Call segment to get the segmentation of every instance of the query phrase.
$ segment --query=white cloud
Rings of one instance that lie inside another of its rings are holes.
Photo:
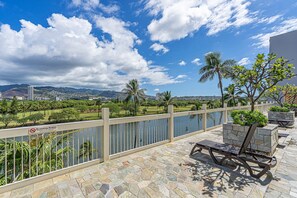
[[[263,18],[259,19],[258,23],[263,23],[270,24],[274,22],[279,19],[282,15],[275,15],[275,16]]]
[[[164,54],[170,51],[169,50],[169,49],[164,46],[164,45],[157,43],[155,43],[151,45],[150,48],[151,50],[152,48],[155,52],[159,52],[160,51]]]
[[[109,14],[117,12],[120,9],[119,6],[115,5],[116,4],[106,6],[99,1],[101,0],[72,0],[72,4],[74,7],[78,7],[88,11],[93,10],[97,8],[98,8],[105,12]]]
[[[187,75],[179,75],[175,78],[178,79],[183,79],[187,77]]]
[[[269,46],[269,41],[270,37],[271,37],[288,32],[295,30],[297,30],[297,18],[293,18],[284,21],[279,25],[271,28],[271,32],[266,33],[262,33],[251,37],[252,39],[256,40],[256,43],[253,44],[260,48],[268,48]]]
[[[186,64],[186,62],[182,60],[182,61],[179,62],[180,67],[181,66],[185,66]]]
[[[250,16],[248,7],[251,3],[246,0],[213,0],[209,1],[193,0],[146,0],[145,9],[148,10],[150,15],[154,16],[154,18],[148,26],[148,30],[151,35],[151,40],[163,43],[184,38],[192,34],[203,26],[205,26],[208,30],[207,35],[213,35],[230,27],[239,27],[251,23],[254,19]]]
[[[198,66],[202,64],[203,63],[201,63],[199,58],[195,58],[194,61],[193,59],[191,63],[198,65]]]
[[[153,90],[156,92],[160,92],[160,89],[157,88]]]
[[[4,4],[1,0],[0,3],[0,7],[4,7]]]
[[[96,22],[96,27],[106,34],[110,35],[110,40],[100,40],[92,34],[92,26],[90,22],[86,20],[74,17],[68,18],[60,14],[53,14],[48,20],[49,28],[34,24],[29,21],[21,20],[21,29],[18,31],[12,29],[9,25],[5,24],[0,26],[0,66],[1,80],[10,83],[17,83],[42,84],[61,86],[72,86],[119,90],[131,79],[135,78],[154,85],[158,85],[174,83],[178,83],[179,81],[168,75],[166,69],[160,66],[154,66],[140,55],[135,47],[138,37],[128,29],[128,24],[116,18],[107,18],[100,16],[93,17]]]
[[[252,62],[248,59],[250,58],[244,57],[246,58],[243,58],[239,61],[238,62],[239,65],[247,65],[251,63]]]

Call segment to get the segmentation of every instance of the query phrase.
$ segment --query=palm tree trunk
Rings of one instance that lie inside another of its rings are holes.
[[[221,93],[221,106],[223,109],[224,105],[224,95],[223,91],[222,78],[220,71],[218,74],[219,81],[219,85]]]

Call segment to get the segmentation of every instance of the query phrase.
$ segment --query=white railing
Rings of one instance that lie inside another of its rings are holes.
[[[135,152],[146,149],[205,131],[220,126],[229,120],[229,114],[232,110],[243,109],[249,109],[251,106],[243,106],[229,107],[225,104],[224,108],[212,109],[207,109],[205,103],[201,110],[196,111],[178,112],[173,112],[173,106],[169,105],[168,113],[164,114],[109,119],[109,109],[105,108],[102,109],[102,120],[86,121],[67,123],[35,126],[0,130],[0,183],[1,181],[0,193],[15,188],[46,179],[88,166],[112,159]],[[256,104],[256,109],[265,112],[274,103],[265,103],[263,104]]]

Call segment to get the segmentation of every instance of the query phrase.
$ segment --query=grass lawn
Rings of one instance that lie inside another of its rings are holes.
[[[38,122],[37,124],[44,124],[48,122],[48,119],[51,114],[55,112],[59,112],[63,109],[54,109],[56,110],[36,111],[22,113],[18,113],[16,117],[21,118],[26,117],[32,114],[40,113],[45,114],[45,115],[44,119]],[[146,106],[141,106],[137,115],[139,116],[144,115],[143,113],[143,109],[146,108],[147,110],[146,115],[158,114],[165,113],[163,107],[154,106],[144,107]],[[80,113],[80,119],[83,120],[94,120],[101,119],[101,113],[99,113],[99,118],[97,112],[90,112],[86,113]],[[176,112],[185,111],[190,111],[192,107],[192,105],[187,105],[189,106],[181,107],[174,107],[174,111]],[[125,110],[121,110],[118,115],[114,113],[111,117],[113,118],[116,117],[124,117],[129,116]],[[21,125],[14,121],[8,125],[8,129],[9,128],[20,126]],[[1,121],[0,126],[0,128],[4,128],[4,125]],[[33,123],[28,121],[27,125],[33,125]]]

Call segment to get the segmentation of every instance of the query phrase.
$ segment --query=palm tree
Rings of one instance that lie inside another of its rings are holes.
[[[205,57],[205,59],[206,65],[202,67],[199,71],[199,72],[202,76],[200,77],[199,82],[204,82],[208,80],[213,80],[214,77],[217,76],[219,81],[218,86],[220,88],[221,96],[221,105],[223,108],[224,102],[224,97],[222,79],[228,77],[228,76],[231,66],[235,66],[236,62],[235,60],[228,60],[222,61],[220,53],[214,52],[210,53],[208,53]]]
[[[135,79],[131,80],[126,85],[126,89],[125,87],[122,91],[127,95],[125,99],[125,103],[126,102],[132,101],[134,104],[134,115],[138,114],[137,113],[137,105],[143,100],[145,100],[145,92],[144,94],[145,89],[140,89],[138,81]]]
[[[242,100],[243,100],[240,95],[241,94],[243,93],[241,91],[237,91],[235,86],[236,85],[232,84],[230,85],[223,90],[227,93],[224,94],[224,98],[227,102],[229,106],[236,106],[236,104]]]
[[[171,95],[171,91],[167,91],[163,92],[160,96],[160,102],[159,106],[163,106],[164,107],[164,111],[167,112],[168,110],[168,106],[173,104],[173,99]]]

